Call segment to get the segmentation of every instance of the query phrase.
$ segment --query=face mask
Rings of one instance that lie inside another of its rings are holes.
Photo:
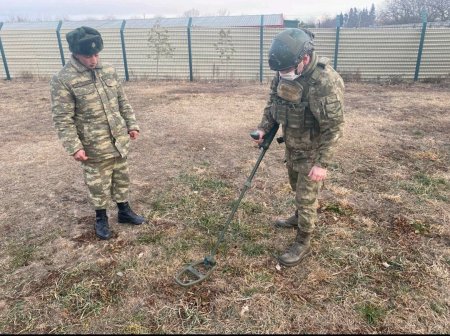
[[[294,80],[301,76],[295,73],[295,69],[293,69],[293,70],[287,73],[284,73],[284,74],[280,72],[279,74],[281,78],[288,80]]]

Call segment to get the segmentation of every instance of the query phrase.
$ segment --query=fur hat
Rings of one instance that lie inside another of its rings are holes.
[[[103,49],[103,41],[100,33],[96,29],[84,26],[82,26],[66,34],[66,38],[69,45],[70,51],[74,54],[78,54],[88,56],[98,53]]]

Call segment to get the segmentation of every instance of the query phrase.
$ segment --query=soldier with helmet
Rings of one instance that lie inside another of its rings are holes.
[[[96,211],[95,232],[100,239],[109,239],[111,235],[107,213],[107,207],[110,196],[118,204],[118,222],[139,225],[145,221],[144,217],[137,215],[130,207],[128,201],[129,189],[128,156],[130,139],[135,140],[140,135],[134,112],[126,96],[115,69],[111,66],[100,62],[99,53],[103,48],[103,40],[100,33],[95,29],[84,26],[67,33],[66,38],[72,55],[69,62],[51,79],[52,114],[55,127],[66,151],[77,161],[81,162],[84,173],[85,182],[88,187],[90,198]]]
[[[270,96],[263,113],[262,119],[258,127],[259,138],[256,142],[261,143],[265,134],[277,123],[282,125],[283,138],[286,146],[285,157],[290,185],[295,194],[296,213],[287,219],[274,221],[275,226],[282,228],[297,228],[297,234],[295,240],[279,258],[279,262],[285,266],[296,266],[310,251],[310,240],[317,220],[318,194],[332,159],[333,150],[343,131],[344,85],[342,78],[330,65],[328,58],[319,58],[314,50],[314,34],[306,29],[291,28],[283,31],[274,37],[269,53],[269,67],[276,72],[271,84]]]

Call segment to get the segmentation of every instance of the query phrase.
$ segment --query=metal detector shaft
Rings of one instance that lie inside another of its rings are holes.
[[[217,251],[219,246],[223,240],[226,231],[240,204],[243,198],[246,191],[251,187],[251,183],[254,176],[265,154],[273,140],[279,128],[279,124],[275,124],[269,132],[263,136],[264,141],[259,145],[260,150],[260,154],[255,165],[246,181],[238,199],[233,208],[226,222],[225,227],[220,233],[218,240],[215,246],[211,252],[211,257],[214,261],[214,256]],[[250,136],[256,140],[259,139],[259,135],[257,132],[253,132]]]
[[[224,239],[224,235],[240,204],[246,191],[250,188],[252,180],[266,152],[273,140],[279,128],[279,124],[275,124],[269,132],[263,136],[264,141],[259,146],[260,150],[260,154],[256,163],[251,173],[247,179],[237,201],[234,205],[232,211],[229,216],[223,229],[220,234],[216,243],[209,256],[204,257],[204,259],[190,264],[185,267],[174,277],[176,282],[183,287],[188,287],[199,283],[209,277],[216,265],[214,257],[220,245]],[[256,131],[251,133],[251,137],[258,141],[260,134]]]

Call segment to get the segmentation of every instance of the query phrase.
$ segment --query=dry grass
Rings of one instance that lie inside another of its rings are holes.
[[[80,166],[64,153],[51,124],[48,81],[26,81],[0,82],[1,190],[0,330],[6,333],[449,333],[450,244],[449,223],[450,176],[449,167],[450,92],[439,84],[389,85],[347,83],[345,137],[339,146],[330,178],[321,194],[318,225],[314,234],[312,255],[296,268],[279,268],[274,257],[288,245],[295,235],[293,230],[275,230],[270,223],[275,217],[292,214],[293,198],[283,165],[283,147],[274,143],[266,155],[218,251],[216,268],[209,279],[194,287],[182,288],[172,278],[187,263],[201,259],[210,252],[259,153],[248,135],[259,122],[269,85],[234,83],[178,83],[134,82],[125,84],[142,129],[140,140],[133,143],[131,156],[132,204],[150,223],[137,227],[119,226],[112,204],[109,213],[115,237],[109,241],[98,241],[93,234],[94,213],[88,201]]]

